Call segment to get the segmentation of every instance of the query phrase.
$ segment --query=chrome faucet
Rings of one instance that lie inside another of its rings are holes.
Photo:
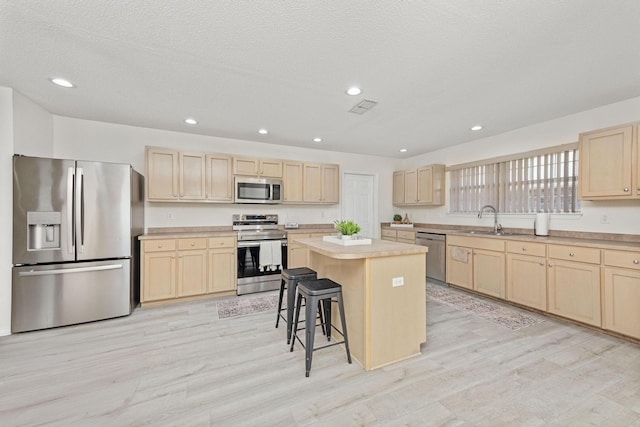
[[[488,209],[492,211],[494,215],[494,233],[497,234],[502,230],[502,226],[498,223],[497,218],[497,212],[496,208],[491,205],[484,205],[480,210],[478,216],[478,218],[482,218],[482,214],[485,209]]]

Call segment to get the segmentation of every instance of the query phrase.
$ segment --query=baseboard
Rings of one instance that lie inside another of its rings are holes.
[[[9,330],[0,330],[0,336],[6,336],[11,335],[11,331]]]

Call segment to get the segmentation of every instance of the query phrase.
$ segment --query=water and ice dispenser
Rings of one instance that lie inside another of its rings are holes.
[[[37,212],[31,211],[27,213],[27,227],[28,225],[27,236],[28,244],[27,249],[30,251],[41,250],[60,249],[60,238],[61,212]]]

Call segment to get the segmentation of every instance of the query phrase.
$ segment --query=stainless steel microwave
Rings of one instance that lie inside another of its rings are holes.
[[[272,179],[245,177],[235,177],[235,192],[234,203],[250,203],[277,204],[282,202],[283,191],[283,184],[281,179]]]

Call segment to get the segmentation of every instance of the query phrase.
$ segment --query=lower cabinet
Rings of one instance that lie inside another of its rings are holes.
[[[508,241],[506,244],[507,254],[506,267],[507,265],[506,299],[532,308],[547,311],[547,281],[546,248],[546,244],[514,241]]]
[[[287,268],[292,268],[307,267],[309,264],[308,250],[306,246],[296,242],[296,239],[302,239],[306,238],[327,236],[337,234],[333,231],[327,231],[329,232],[306,233],[292,233],[288,235],[287,262]]]
[[[416,240],[416,231],[401,230],[383,229],[381,231],[381,239],[384,240],[396,241],[404,243],[415,244]]]
[[[638,339],[640,339],[640,252],[635,252],[604,250],[604,275],[603,328]]]
[[[235,290],[237,281],[236,276],[236,244],[235,237],[202,238],[144,240],[140,248],[142,253],[141,280],[141,303],[196,296]]]
[[[548,312],[584,323],[600,327],[602,326],[601,313],[600,249],[554,245],[548,245]]]
[[[449,283],[489,295],[501,298],[505,298],[505,264],[504,241],[497,239],[448,235],[447,240],[446,280]]]

